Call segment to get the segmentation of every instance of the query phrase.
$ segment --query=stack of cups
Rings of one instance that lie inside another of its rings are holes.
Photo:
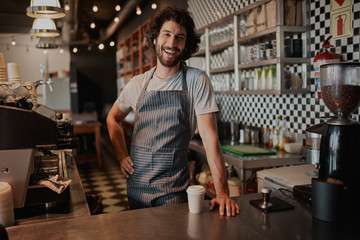
[[[6,227],[11,226],[15,224],[14,215],[13,198],[11,186],[8,183],[4,182],[0,182],[0,224],[4,225]]]
[[[205,189],[203,186],[199,185],[192,185],[187,188],[188,204],[189,209],[190,213],[201,213],[203,210],[204,199],[205,193]]]
[[[15,62],[10,62],[12,63],[7,63],[7,69],[8,81],[10,82],[17,83],[21,83],[21,77],[19,71],[18,64]]]
[[[7,75],[5,61],[3,55],[4,54],[0,52],[0,82],[6,82],[7,80]]]

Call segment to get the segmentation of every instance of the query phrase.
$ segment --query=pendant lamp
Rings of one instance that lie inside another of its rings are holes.
[[[38,43],[36,44],[36,48],[45,49],[55,49],[59,47],[60,46],[56,43],[56,39],[55,38],[51,38],[47,37],[49,38],[40,38]]]
[[[61,34],[57,31],[56,26],[53,20],[52,19],[42,18],[36,18],[34,20],[32,28],[30,32],[30,35],[38,37],[55,37],[60,35]]]
[[[27,16],[34,18],[46,18],[55,19],[62,18],[65,16],[65,12],[63,8],[62,9],[58,0],[31,0],[30,7],[27,8]]]

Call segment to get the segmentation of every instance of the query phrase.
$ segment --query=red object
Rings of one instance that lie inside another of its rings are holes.
[[[338,18],[337,23],[337,33],[339,36],[343,35],[343,29],[344,25],[343,24],[343,20],[340,14],[337,18]]]
[[[341,53],[339,54],[332,52],[328,51],[328,48],[333,47],[335,47],[333,45],[329,44],[329,40],[333,37],[330,35],[323,43],[321,49],[317,51],[313,61],[315,74],[315,85],[319,100],[320,98],[321,100],[320,81],[320,66],[323,64],[335,62],[340,62],[342,57]]]
[[[255,184],[251,184],[253,185],[248,185],[246,189],[246,193],[249,194],[253,193],[257,193],[257,185]]]
[[[215,186],[213,182],[214,181],[208,181],[207,187],[209,187],[207,188],[215,192]]]
[[[346,1],[344,0],[334,0],[340,5],[338,6],[342,6],[342,4]]]
[[[329,41],[332,36],[331,35],[323,42],[322,47],[320,50],[318,50],[316,54],[314,59],[314,63],[318,62],[319,61],[327,60],[331,60],[335,59],[341,61],[341,54],[339,54],[332,52],[330,52],[329,53],[328,48],[333,47],[335,46],[329,44]]]

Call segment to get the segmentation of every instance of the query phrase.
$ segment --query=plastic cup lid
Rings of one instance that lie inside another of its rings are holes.
[[[192,194],[201,194],[205,193],[205,188],[203,186],[199,185],[192,185],[187,188],[187,193]]]

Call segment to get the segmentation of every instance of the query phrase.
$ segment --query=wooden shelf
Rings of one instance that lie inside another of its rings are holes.
[[[219,73],[223,72],[234,71],[234,66],[228,66],[228,67],[213,69],[210,70],[210,73]]]
[[[235,41],[230,40],[232,41],[229,41],[219,44],[209,47],[209,51],[212,52],[216,52],[222,50],[231,46],[233,46],[234,42]]]
[[[201,56],[205,56],[205,49],[201,49],[192,56],[194,57]]]
[[[144,41],[144,36],[143,32],[145,27],[147,23],[145,23],[140,26],[124,40],[118,45],[118,51],[122,51],[123,57],[117,59],[117,64],[124,66],[120,73],[118,71],[118,77],[125,77],[127,83],[134,75],[142,73],[152,68],[156,63],[155,59],[153,54]],[[151,61],[144,64],[144,58],[147,58]],[[121,92],[121,87],[118,86],[118,87]],[[143,55],[146,54],[146,57]]]

